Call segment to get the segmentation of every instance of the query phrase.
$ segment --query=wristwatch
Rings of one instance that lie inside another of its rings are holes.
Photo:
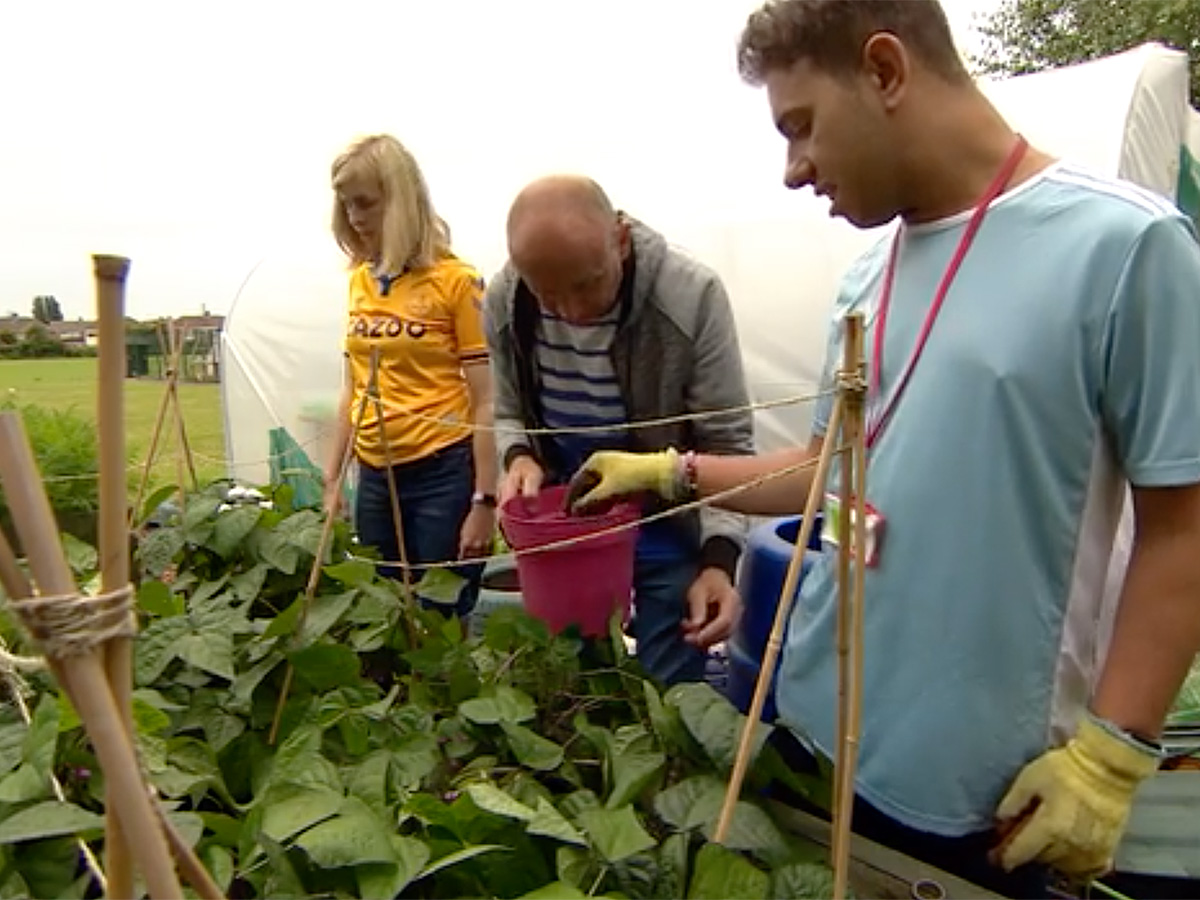
[[[472,496],[471,501],[473,505],[482,505],[491,508],[497,507],[497,499],[495,495],[481,492],[475,492]]]

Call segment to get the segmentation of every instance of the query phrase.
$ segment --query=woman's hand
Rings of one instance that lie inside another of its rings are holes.
[[[459,558],[468,559],[489,555],[495,535],[495,512],[490,506],[480,503],[474,503],[463,524],[460,534]]]

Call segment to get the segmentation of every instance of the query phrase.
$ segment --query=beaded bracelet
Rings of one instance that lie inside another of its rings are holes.
[[[695,450],[689,450],[683,455],[682,471],[685,496],[689,499],[693,499],[697,496],[699,487],[698,483],[697,456]]]

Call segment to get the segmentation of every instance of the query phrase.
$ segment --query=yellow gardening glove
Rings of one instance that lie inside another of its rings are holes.
[[[592,454],[571,479],[566,500],[567,508],[573,511],[583,511],[605,500],[627,496],[645,491],[651,491],[668,500],[676,499],[682,492],[679,455],[672,447],[664,451],[644,454],[610,451],[602,451]]]
[[[1000,850],[1000,864],[1007,870],[1034,860],[1050,865],[1067,875],[1082,878],[1095,877],[1109,871],[1128,818],[1134,794],[1140,782],[1155,772],[1160,760],[1149,747],[1143,748],[1131,739],[1118,736],[1093,719],[1084,718],[1075,736],[1065,746],[1047,752],[1024,767],[997,810],[1001,830],[1023,814]]]

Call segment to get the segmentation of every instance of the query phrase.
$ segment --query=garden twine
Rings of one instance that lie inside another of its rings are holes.
[[[84,655],[114,638],[133,638],[138,630],[132,602],[133,585],[126,585],[113,591],[89,597],[80,595],[57,595],[10,599],[11,606],[46,657],[57,659]]]

